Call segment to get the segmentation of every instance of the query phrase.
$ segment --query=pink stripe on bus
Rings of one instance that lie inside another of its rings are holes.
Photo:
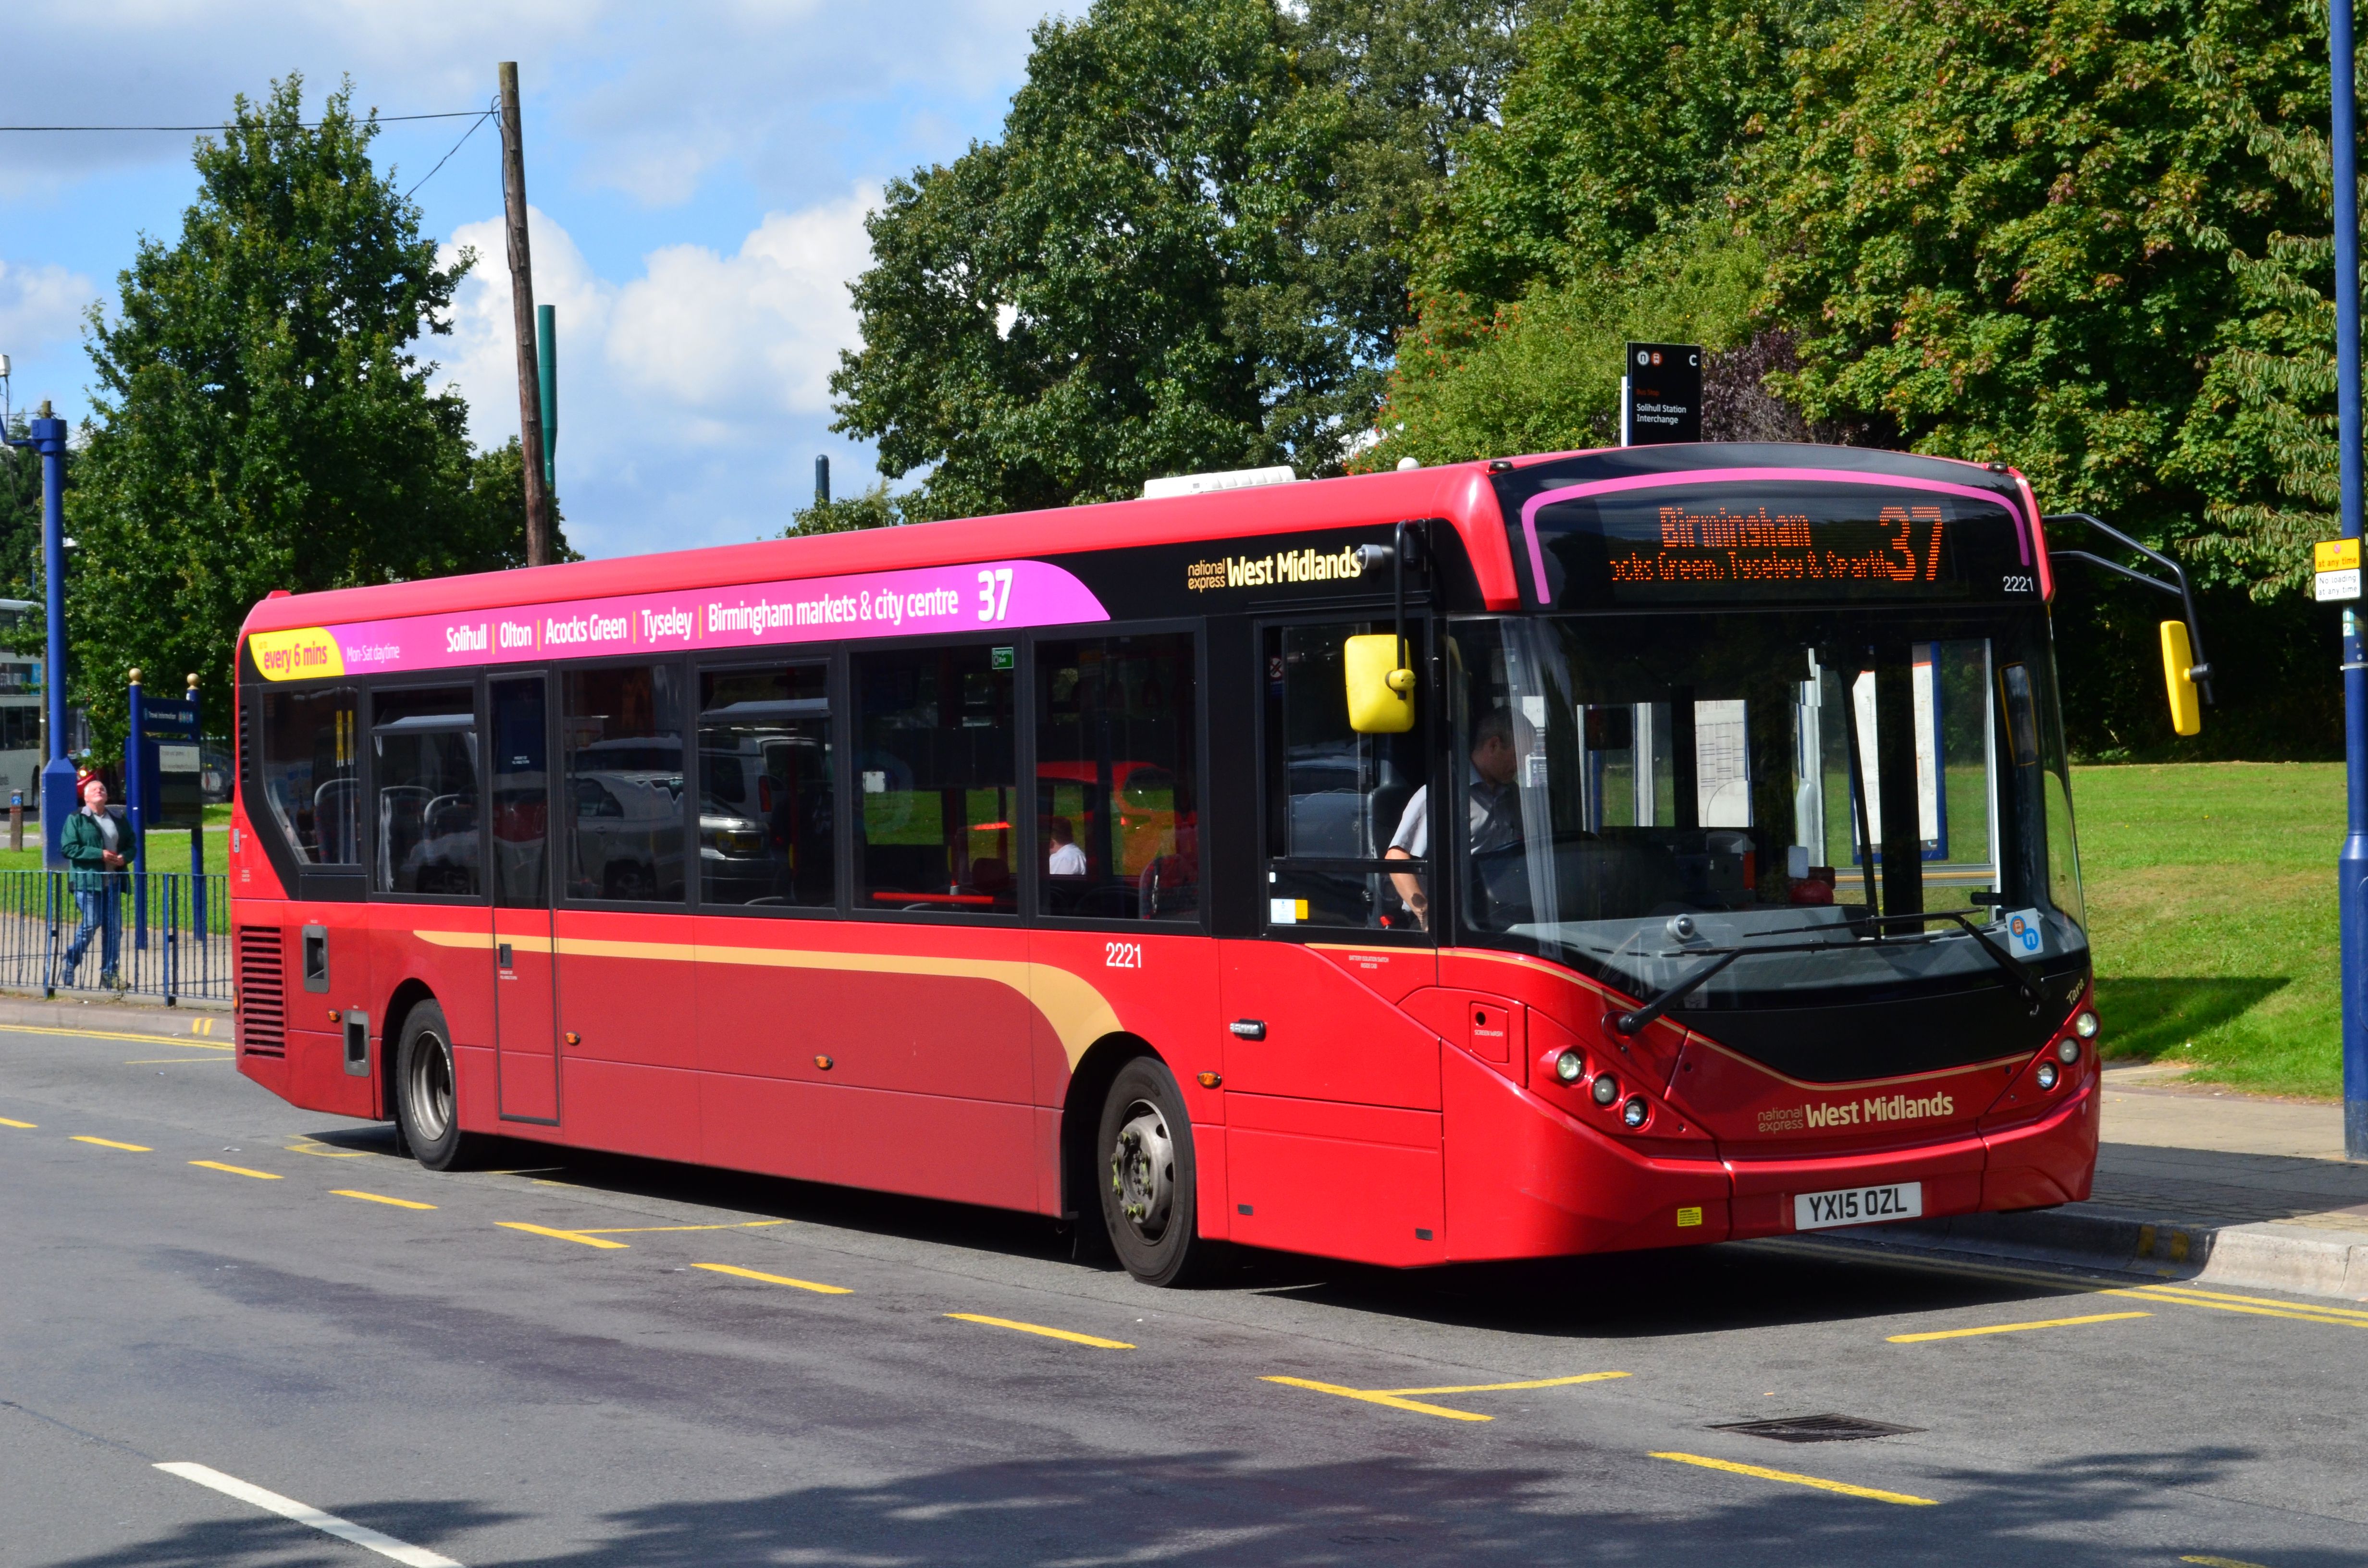
[[[1994,492],[1933,480],[1810,468],[1766,467],[1679,472],[1595,481],[1543,492],[1523,504],[1521,520],[1538,598],[1543,603],[1550,602],[1536,518],[1539,509],[1547,505],[1581,496],[1687,483],[1744,483],[1799,480],[1888,487],[1952,494],[1999,506],[2022,524],[2015,507]],[[2022,564],[2031,565],[2032,547],[2028,530],[2018,525],[2017,537]]]
[[[777,646],[825,640],[904,636],[1107,621],[1110,614],[1092,592],[1065,569],[1041,561],[1010,560],[742,585],[697,591],[616,597],[328,625],[324,630],[337,642],[346,673],[423,670],[676,649]]]

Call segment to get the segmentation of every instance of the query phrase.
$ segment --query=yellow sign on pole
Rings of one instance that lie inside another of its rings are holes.
[[[2361,596],[2361,542],[2357,538],[2317,542],[2315,546],[2315,598],[2320,602],[2358,600]]]

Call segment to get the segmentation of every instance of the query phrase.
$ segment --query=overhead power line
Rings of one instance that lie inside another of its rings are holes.
[[[438,162],[404,194],[404,199],[407,201],[420,188],[439,171],[484,122],[497,112],[497,108],[489,108],[478,115],[463,134]]]
[[[222,121],[208,124],[178,125],[0,125],[0,132],[34,133],[64,132],[179,132],[224,131],[235,128],[237,121]],[[487,110],[467,110],[409,115],[359,117],[373,119],[379,123],[443,119],[483,116]],[[323,122],[302,122],[301,129],[318,129]]]

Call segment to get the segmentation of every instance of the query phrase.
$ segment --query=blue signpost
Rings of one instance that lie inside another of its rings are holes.
[[[28,421],[28,445],[40,455],[43,464],[43,541],[47,605],[47,660],[44,674],[49,718],[49,758],[41,772],[40,803],[45,867],[55,871],[66,869],[60,840],[65,820],[77,810],[75,768],[67,756],[63,507],[63,471],[67,435],[66,420],[47,415],[44,403],[44,416]]]
[[[2368,662],[2357,610],[2346,607],[2342,623],[2342,666],[2345,703],[2348,832],[2338,862],[2346,1152],[2349,1159],[2368,1159]],[[2329,10],[2333,222],[2337,330],[2340,472],[2342,537],[2357,542],[2362,535],[2362,475],[2354,38],[2351,0],[2331,0]]]

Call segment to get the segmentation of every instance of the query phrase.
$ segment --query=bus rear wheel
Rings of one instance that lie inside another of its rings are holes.
[[[400,1130],[416,1158],[428,1169],[439,1171],[464,1168],[481,1141],[460,1131],[457,1111],[457,1078],[450,1032],[439,1006],[430,1000],[415,1006],[405,1019],[396,1056],[395,1110]]]
[[[1100,1157],[1095,1176],[1106,1229],[1120,1261],[1136,1278],[1157,1287],[1185,1285],[1206,1272],[1215,1248],[1197,1234],[1197,1180],[1190,1129],[1178,1089],[1163,1063],[1144,1056],[1129,1062],[1118,1072],[1106,1097],[1096,1146]]]

